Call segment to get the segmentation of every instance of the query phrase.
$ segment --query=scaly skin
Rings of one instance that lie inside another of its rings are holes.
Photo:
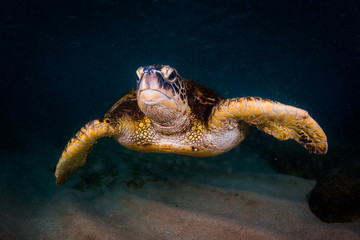
[[[256,97],[244,97],[242,98],[236,98],[221,100],[213,109],[208,121],[208,125],[209,129],[216,132],[228,129],[229,123],[234,122],[243,121],[275,137],[280,140],[294,139],[305,147],[310,153],[325,154],[328,148],[326,135],[321,128],[313,118],[311,118],[307,111],[298,108],[273,101]]]
[[[65,183],[71,176],[75,169],[85,164],[87,157],[93,146],[99,138],[104,137],[108,137],[120,134],[121,124],[117,121],[113,119],[109,118],[102,118],[97,120],[91,121],[81,128],[81,130],[76,133],[74,137],[72,137],[63,151],[56,168],[55,177],[56,175],[56,184],[61,185]]]

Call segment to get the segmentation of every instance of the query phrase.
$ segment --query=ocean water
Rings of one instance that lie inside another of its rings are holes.
[[[0,107],[1,111],[0,168],[0,239],[360,239],[360,225],[359,218],[347,223],[325,223],[309,209],[309,195],[318,182],[330,173],[359,168],[358,141],[360,45],[360,7],[357,1],[190,1],[158,0],[136,1],[125,0],[63,1],[20,0],[0,2]],[[292,140],[281,142],[253,128],[249,137],[233,150],[215,157],[201,158],[169,154],[139,153],[124,148],[110,139],[101,139],[90,154],[87,164],[76,173],[67,184],[59,187],[55,183],[54,170],[66,142],[88,121],[101,117],[119,98],[136,85],[136,68],[151,64],[168,64],[177,69],[180,75],[197,81],[217,91],[225,97],[260,96],[305,109],[322,127],[328,137],[329,149],[327,155],[313,156]],[[359,183],[359,175],[355,174],[354,181]]]

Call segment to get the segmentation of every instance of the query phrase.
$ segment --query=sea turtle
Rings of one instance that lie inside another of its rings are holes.
[[[89,122],[69,141],[63,152],[57,165],[55,174],[57,185],[62,185],[70,178],[75,169],[85,164],[88,154],[98,139],[102,137],[112,137],[123,146],[130,149],[143,152],[165,152],[183,154],[195,156],[212,156],[226,152],[237,146],[249,133],[248,125],[254,126],[263,131],[281,140],[294,139],[305,147],[310,153],[325,154],[328,148],[326,135],[314,119],[304,110],[274,101],[257,97],[246,97],[226,99],[214,91],[194,81],[181,77],[175,69],[167,65],[151,65],[137,68],[137,87],[131,90],[111,107],[104,117]]]

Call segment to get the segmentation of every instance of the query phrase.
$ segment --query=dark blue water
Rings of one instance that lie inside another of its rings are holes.
[[[3,180],[2,188],[7,199],[36,195],[50,197],[56,187],[53,172],[61,152],[69,138],[88,121],[100,117],[124,94],[136,84],[135,71],[139,66],[153,64],[167,64],[176,68],[181,75],[195,80],[214,89],[226,97],[258,96],[275,100],[307,110],[328,135],[329,151],[325,156],[315,157],[307,153],[300,145],[278,141],[254,129],[242,146],[251,153],[258,153],[270,162],[276,155],[288,160],[300,155],[302,159],[292,162],[290,168],[301,169],[293,175],[314,179],[333,169],[359,167],[358,143],[360,139],[358,129],[360,112],[359,103],[360,35],[360,7],[357,1],[206,1],[175,1],[171,0],[143,1],[118,0],[76,1],[1,1],[0,6],[0,101],[2,133],[0,143]],[[288,174],[292,171],[282,165],[274,165],[275,170]],[[109,141],[101,143],[104,148],[122,148]],[[106,154],[102,148],[96,147],[97,154]],[[231,165],[225,167],[219,163],[220,169],[237,168]],[[211,160],[210,168],[216,168],[216,160]],[[25,195],[18,189],[29,188]],[[164,169],[172,168],[165,163]],[[6,221],[5,213],[0,216]],[[241,147],[233,151],[241,151]]]
[[[216,89],[227,97],[254,95],[275,99],[307,109],[322,125],[332,141],[341,142],[345,139],[358,140],[353,130],[357,122],[356,115],[359,111],[357,97],[359,57],[359,15],[355,2],[339,3],[335,1],[319,2],[299,1],[295,3],[263,1],[226,2],[214,1],[204,4],[198,1],[99,1],[78,1],[74,3],[59,1],[51,3],[40,1],[4,1],[1,10],[1,26],[2,108],[5,112],[2,121],[8,126],[4,135],[21,140],[23,135],[39,135],[43,137],[60,129],[72,131],[78,124],[103,114],[114,101],[135,85],[135,71],[138,66],[159,63],[172,65],[184,76],[189,77]]]

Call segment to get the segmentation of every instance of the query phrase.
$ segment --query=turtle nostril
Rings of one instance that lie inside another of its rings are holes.
[[[155,67],[153,66],[148,66],[144,68],[144,73],[153,75],[154,73],[155,75]]]

